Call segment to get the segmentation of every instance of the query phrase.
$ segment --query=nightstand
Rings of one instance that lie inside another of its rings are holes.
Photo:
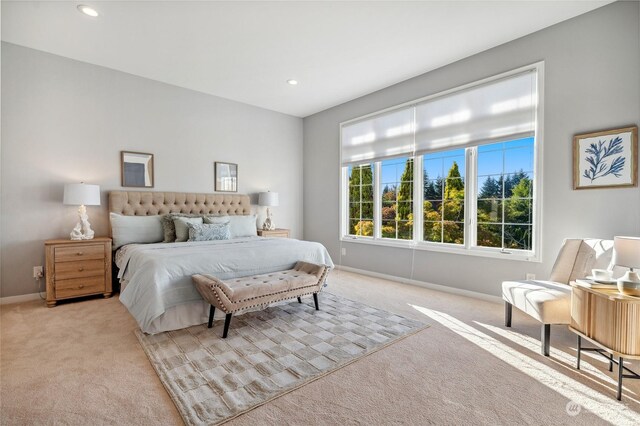
[[[274,230],[267,230],[259,229],[257,230],[258,236],[265,237],[272,237],[289,238],[290,233],[289,229],[278,228]]]
[[[55,306],[58,300],[97,294],[103,294],[105,298],[111,296],[112,292],[111,267],[112,258],[111,245],[111,238],[100,237],[89,240],[45,240],[46,266],[46,276],[47,306],[51,307]]]

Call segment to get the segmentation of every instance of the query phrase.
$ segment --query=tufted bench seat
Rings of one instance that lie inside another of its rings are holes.
[[[271,303],[297,297],[301,304],[301,296],[313,294],[316,311],[319,309],[317,294],[321,289],[329,270],[325,265],[320,265],[299,261],[292,269],[266,274],[245,277],[223,281],[211,275],[193,275],[192,279],[197,289],[204,299],[211,304],[208,327],[211,328],[216,307],[226,313],[223,338],[227,337],[229,327],[232,315],[241,310],[263,306],[265,307]]]

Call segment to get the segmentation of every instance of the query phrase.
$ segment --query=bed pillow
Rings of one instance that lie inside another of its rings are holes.
[[[167,243],[176,241],[176,233],[175,228],[174,219],[178,217],[197,217],[199,216],[194,214],[178,213],[170,213],[162,216],[162,225],[164,233],[164,237],[163,242]]]
[[[151,243],[162,242],[164,237],[163,227],[161,222],[162,217],[157,215],[151,216],[128,216],[115,213],[110,213],[111,230],[113,242],[113,249],[116,249],[126,244],[135,243]]]
[[[213,215],[204,215],[203,217],[205,225],[206,224],[221,224],[226,223],[228,224],[230,220],[230,216],[226,215],[221,216]]]
[[[231,239],[236,238],[252,236],[257,236],[257,227],[256,222],[257,218],[256,215],[238,215],[234,216],[229,216],[229,221],[230,227]]]
[[[210,224],[205,223],[201,224],[187,223],[189,235],[188,241],[202,241],[225,240],[230,239],[230,227],[228,222],[224,223]]]
[[[172,221],[174,221],[175,231],[176,237],[175,242],[186,242],[189,237],[189,233],[188,224],[203,224],[203,217],[177,217]]]

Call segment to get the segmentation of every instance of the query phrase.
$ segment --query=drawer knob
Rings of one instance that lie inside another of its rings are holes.
[[[78,289],[79,288],[80,289],[84,288],[84,285],[79,285]]]
[[[78,254],[76,255],[80,256],[84,254],[82,253],[84,252],[80,251],[76,253]]]
[[[81,267],[77,270],[81,272],[84,271],[84,267]]]

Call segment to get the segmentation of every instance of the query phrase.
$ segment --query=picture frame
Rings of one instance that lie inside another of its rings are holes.
[[[573,190],[588,189],[638,187],[638,167],[637,163],[638,149],[638,126],[633,126],[575,135],[573,139]]]
[[[214,162],[215,184],[215,192],[238,192],[238,165],[234,163],[220,162]]]
[[[149,153],[136,152],[130,151],[121,151],[121,187],[154,188],[154,155]]]

